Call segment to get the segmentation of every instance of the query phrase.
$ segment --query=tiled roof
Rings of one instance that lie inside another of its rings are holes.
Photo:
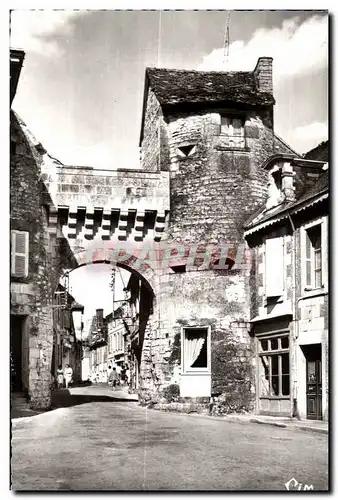
[[[329,160],[329,141],[326,141],[321,143],[317,146],[308,152],[304,155],[304,158],[310,160],[323,161],[328,162]]]
[[[224,101],[257,105],[273,105],[275,101],[272,94],[259,91],[256,84],[256,79],[253,72],[206,72],[191,70],[185,70],[154,68],[146,68],[146,74],[151,88],[154,92],[161,105],[171,105],[187,103],[219,102]]]
[[[298,156],[300,156],[301,155],[294,150],[293,150],[289,144],[288,144],[280,137],[274,132],[273,134],[274,138],[274,151],[275,153],[288,154],[292,154]]]
[[[291,211],[308,202],[311,204],[311,200],[321,194],[325,194],[328,190],[329,184],[329,175],[328,171],[324,171],[313,185],[302,193],[295,201],[288,203],[283,203],[278,207],[268,210],[266,214],[258,219],[256,218],[265,211],[265,205],[251,216],[246,222],[245,227],[247,230],[254,227],[255,225],[259,225],[271,219],[272,222],[276,222],[274,219],[282,215],[284,212]]]

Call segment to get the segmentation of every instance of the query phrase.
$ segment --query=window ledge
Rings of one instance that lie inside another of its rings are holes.
[[[210,375],[211,377],[211,370],[207,369],[205,370],[195,369],[197,370],[186,371],[182,372],[181,376],[190,375]]]
[[[322,287],[313,289],[305,290],[304,288],[303,293],[303,295],[297,300],[299,301],[304,300],[308,299],[307,298],[320,296],[329,294],[328,293],[328,291],[327,287],[323,286]]]
[[[269,305],[273,305],[283,303],[286,299],[284,293],[280,295],[270,296],[265,296],[264,304],[265,306]]]
[[[215,147],[216,150],[223,151],[230,151],[237,152],[248,153],[250,152],[250,148],[246,147],[235,147],[225,146],[218,144]]]
[[[290,397],[290,396],[259,396],[259,399],[276,400],[281,400],[279,399],[288,400],[292,399]]]

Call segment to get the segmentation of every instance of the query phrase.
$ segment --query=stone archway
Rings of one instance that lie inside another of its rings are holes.
[[[138,390],[143,393],[156,392],[156,376],[154,376],[154,366],[152,358],[152,340],[158,336],[157,331],[159,328],[159,310],[157,298],[157,294],[160,280],[157,272],[152,267],[145,263],[135,255],[117,252],[112,248],[107,245],[106,247],[95,248],[74,252],[74,266],[63,271],[63,275],[68,274],[84,266],[99,264],[107,264],[113,267],[118,267],[124,269],[137,278],[148,291],[147,297],[151,296],[151,306],[148,314],[140,315],[140,320],[138,338],[140,348],[139,381]],[[147,308],[148,304],[140,302],[140,308]]]

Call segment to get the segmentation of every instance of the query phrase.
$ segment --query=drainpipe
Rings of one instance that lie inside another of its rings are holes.
[[[293,377],[293,386],[292,390],[293,398],[293,404],[292,417],[295,417],[300,420],[298,408],[298,373],[297,352],[296,341],[298,337],[298,322],[296,319],[296,314],[297,310],[296,305],[296,248],[295,239],[296,235],[295,228],[294,224],[289,212],[287,211],[288,218],[292,229],[292,304],[293,326],[293,331],[292,346],[294,354],[295,366],[296,368],[295,373],[295,377]]]

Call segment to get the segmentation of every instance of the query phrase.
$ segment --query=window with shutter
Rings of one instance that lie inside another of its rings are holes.
[[[284,290],[284,270],[283,247],[283,237],[280,237],[268,239],[267,238],[265,248],[265,273],[266,297],[277,297],[282,295]]]
[[[27,277],[29,268],[29,233],[25,231],[21,231],[11,230],[11,272],[12,276],[19,277]]]
[[[318,224],[306,230],[306,253],[305,257],[306,261],[306,287],[311,289],[318,288],[322,287],[322,253],[321,224]]]

